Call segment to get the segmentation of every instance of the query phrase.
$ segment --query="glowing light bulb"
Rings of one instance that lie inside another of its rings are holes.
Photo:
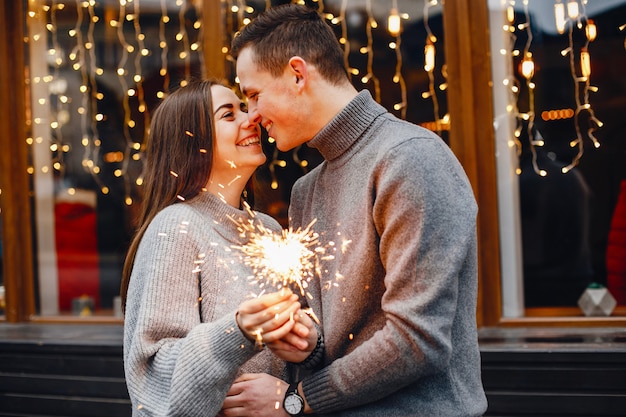
[[[590,56],[588,51],[586,48],[581,50],[580,58],[581,72],[583,76],[583,77],[587,78],[590,76],[591,72]]]
[[[586,26],[585,31],[587,39],[591,42],[594,41],[597,35],[597,28],[593,20],[589,19]]]
[[[392,8],[390,14],[388,18],[388,32],[393,36],[397,36],[400,34],[401,30],[401,20],[397,10],[398,9]]]
[[[569,0],[567,5],[567,9],[568,17],[573,20],[577,18],[579,14],[579,10],[578,1],[576,0]]]
[[[425,71],[430,72],[434,70],[435,66],[435,47],[431,40],[428,39],[424,49],[424,67]]]
[[[529,53],[523,60],[521,64],[521,71],[523,76],[527,79],[529,79],[533,77],[534,73],[534,62],[532,59],[532,55],[531,57]]]
[[[556,27],[559,34],[563,34],[565,31],[565,26],[566,22],[565,15],[565,6],[559,0],[554,6]]]

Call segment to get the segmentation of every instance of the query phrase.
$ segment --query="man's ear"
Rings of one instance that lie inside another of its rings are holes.
[[[294,56],[290,58],[288,64],[288,68],[292,75],[295,82],[299,87],[303,87],[307,80],[308,76],[307,64],[305,60],[298,56]]]

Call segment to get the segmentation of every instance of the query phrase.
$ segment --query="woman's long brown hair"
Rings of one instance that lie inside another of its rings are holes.
[[[212,166],[214,134],[214,126],[211,90],[212,85],[225,85],[215,80],[192,81],[167,96],[157,108],[153,115],[146,150],[146,164],[144,170],[144,187],[143,198],[136,232],[129,246],[123,269],[120,292],[122,308],[125,312],[126,297],[137,250],[148,226],[158,212],[168,206],[197,196],[207,184]]]

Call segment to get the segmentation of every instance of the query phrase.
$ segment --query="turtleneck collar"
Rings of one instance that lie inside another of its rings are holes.
[[[250,217],[250,214],[245,210],[240,209],[227,204],[224,200],[210,192],[206,191],[201,193],[197,196],[188,202],[202,210],[208,212],[221,221],[226,217],[237,219]]]
[[[387,112],[387,110],[373,100],[368,90],[362,90],[336,117],[308,142],[308,146],[317,149],[326,160],[330,161],[342,155],[357,141],[379,115]]]

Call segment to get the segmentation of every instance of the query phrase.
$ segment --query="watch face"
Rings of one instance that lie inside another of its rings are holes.
[[[285,410],[290,414],[293,415],[300,413],[303,407],[303,402],[301,398],[295,394],[291,394],[285,398],[284,405]]]

